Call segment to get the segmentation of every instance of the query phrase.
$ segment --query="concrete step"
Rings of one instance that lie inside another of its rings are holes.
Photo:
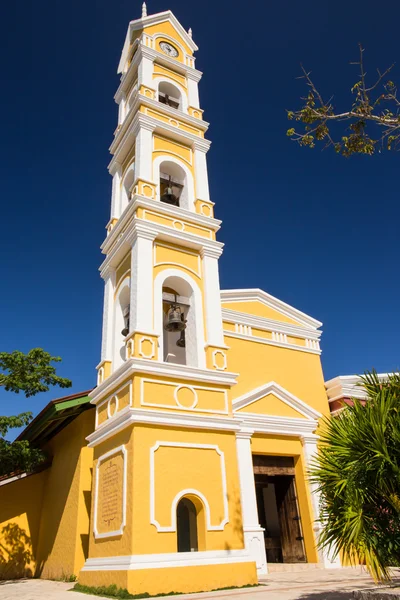
[[[299,572],[325,568],[319,563],[267,563],[268,573],[291,572]]]

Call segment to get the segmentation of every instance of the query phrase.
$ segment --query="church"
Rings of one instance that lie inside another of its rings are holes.
[[[22,473],[0,481],[0,544],[8,551],[8,560],[0,562],[0,577],[35,576],[46,578],[78,577],[80,583],[91,586],[116,584],[132,593],[192,592],[253,584],[277,567],[304,564],[314,568],[340,567],[340,560],[319,549],[318,492],[307,479],[307,470],[318,449],[318,419],[331,413],[320,358],[321,322],[259,289],[220,290],[219,261],[224,245],[217,240],[221,221],[214,216],[214,201],[208,187],[207,152],[210,146],[198,89],[202,74],[195,66],[196,43],[170,11],[148,15],[144,4],[141,19],[130,21],[118,69],[122,79],[114,97],[120,109],[108,166],[112,179],[111,213],[101,250],[105,258],[99,269],[105,285],[101,351],[95,389],[51,401],[19,436],[46,450],[51,460],[35,473]]]

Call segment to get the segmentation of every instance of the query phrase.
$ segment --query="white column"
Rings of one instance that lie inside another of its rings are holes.
[[[138,66],[138,88],[142,85],[153,88],[153,58],[147,55],[146,51],[146,47],[142,44],[141,49],[142,57]]]
[[[115,162],[113,166],[111,173],[113,175],[112,186],[111,212],[110,217],[111,219],[115,218],[119,218],[121,213],[120,206],[121,187],[122,167],[119,163]]]
[[[121,96],[121,99],[119,104],[118,119],[118,125],[122,124],[125,118],[126,114],[126,96],[124,92],[123,92]]]
[[[254,431],[247,429],[243,429],[236,433],[236,441],[239,476],[241,495],[242,517],[245,546],[256,563],[257,571],[259,575],[268,573],[263,530],[259,524],[253,468],[251,448],[251,436]]]
[[[193,146],[194,150],[195,179],[196,187],[196,199],[210,201],[206,155],[209,146],[199,141],[200,142],[194,142]]]
[[[200,76],[194,76],[189,72],[187,76],[188,92],[188,102],[190,107],[196,108],[200,108],[199,102],[198,83]]]
[[[148,181],[152,181],[152,160],[153,138],[153,130],[151,127],[147,127],[146,124],[140,123],[136,132],[135,151],[135,177]]]
[[[221,303],[219,275],[218,261],[221,251],[207,248],[202,248],[201,253],[203,261],[204,293],[204,304],[206,327],[206,344],[214,346],[225,346],[224,340]]]
[[[109,267],[104,277],[105,284],[104,293],[103,318],[101,355],[101,361],[112,361],[113,327],[114,296],[115,284],[115,270]]]
[[[154,330],[153,325],[153,243],[155,236],[154,232],[149,232],[146,228],[136,223],[133,237],[131,257],[131,277],[130,300],[130,332],[135,331],[151,334]]]
[[[320,495],[317,488],[317,485],[309,481],[308,482],[311,496],[313,512],[314,512],[314,523],[313,530],[315,535],[316,543],[318,543],[319,538],[322,527],[319,521],[320,515],[320,508],[319,504],[320,500]],[[301,440],[302,440],[305,462],[308,470],[311,466],[313,460],[319,451],[317,445],[318,439],[318,435],[310,435],[308,436],[302,436]],[[326,548],[317,548],[319,559],[323,564],[325,568],[340,568],[341,564],[340,557],[332,558],[332,552],[328,552]]]

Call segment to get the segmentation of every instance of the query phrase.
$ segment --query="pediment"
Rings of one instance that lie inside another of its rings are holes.
[[[237,290],[225,290],[221,291],[221,301],[223,309],[239,312],[252,316],[297,326],[316,329],[322,325],[321,322],[259,289],[241,289]]]
[[[320,418],[322,414],[317,411],[275,382],[272,381],[257,388],[244,395],[233,400],[233,408],[234,412],[239,414],[248,413],[260,416],[265,415],[274,416],[278,416],[286,418],[298,418],[312,420]]]

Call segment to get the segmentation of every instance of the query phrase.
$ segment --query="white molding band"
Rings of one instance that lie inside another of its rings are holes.
[[[270,319],[263,317],[253,315],[243,312],[225,308],[222,305],[222,310],[223,320],[230,323],[238,324],[242,324],[252,328],[263,330],[270,332],[282,333],[294,337],[316,341],[320,339],[322,332],[318,330],[302,325],[296,325]]]
[[[91,558],[87,559],[81,571],[135,570],[152,569],[159,569],[175,567],[182,567],[199,566],[253,562],[253,559],[245,548],[244,550],[216,550],[210,551],[149,554],[129,555],[99,558]]]
[[[227,489],[225,459],[224,454],[217,445],[205,444],[196,444],[164,441],[158,441],[154,446],[150,448],[150,523],[155,526],[158,532],[176,532],[177,528],[176,518],[176,510],[179,500],[184,496],[192,494],[198,496],[204,504],[206,519],[206,526],[208,531],[223,531],[225,526],[229,521],[229,516],[227,496]],[[222,488],[222,498],[224,509],[224,513],[223,517],[218,525],[211,525],[211,514],[210,507],[206,498],[200,491],[193,489],[185,489],[178,492],[173,501],[171,507],[171,525],[164,527],[155,519],[155,463],[154,465],[155,452],[161,447],[165,447],[214,450],[220,456],[220,461]]]
[[[97,461],[96,467],[95,482],[94,508],[93,523],[93,531],[95,539],[100,539],[119,536],[123,534],[123,531],[126,524],[126,504],[127,482],[127,453],[125,445],[121,445],[100,456]],[[122,521],[120,527],[117,529],[109,532],[99,533],[97,528],[98,506],[99,482],[99,470],[101,463],[120,452],[122,452],[123,458],[123,475],[122,498]]]
[[[322,351],[320,350],[299,346],[295,344],[288,343],[275,341],[266,338],[254,336],[253,334],[242,334],[227,330],[224,330],[224,336],[240,339],[246,341],[250,341],[256,343],[260,343],[277,347],[286,348],[295,351],[305,352],[307,353],[320,355]]]

